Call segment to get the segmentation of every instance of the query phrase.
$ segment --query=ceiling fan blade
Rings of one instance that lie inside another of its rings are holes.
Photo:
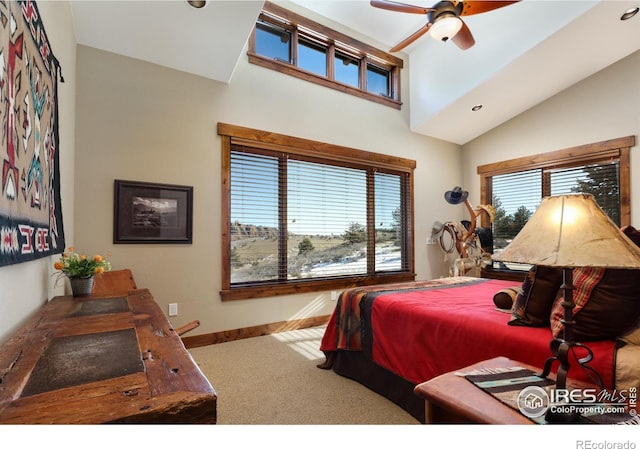
[[[399,51],[406,47],[428,32],[431,27],[432,23],[428,23],[422,27],[405,39],[389,50],[391,53]]]
[[[475,40],[470,30],[464,21],[463,22],[461,18],[462,23],[462,27],[451,39],[460,49],[465,50],[471,47],[475,44]]]
[[[481,1],[465,0],[463,3],[463,7],[462,11],[460,15],[465,16],[483,13],[510,5],[519,2],[519,0],[515,1]]]
[[[392,1],[382,0],[370,0],[370,5],[379,8],[399,12],[411,13],[416,14],[427,14],[434,9],[432,8],[428,8],[401,3]]]

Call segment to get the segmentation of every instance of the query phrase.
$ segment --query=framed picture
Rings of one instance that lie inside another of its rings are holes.
[[[114,181],[114,226],[113,243],[192,243],[192,221],[193,187],[185,186],[118,180]]]

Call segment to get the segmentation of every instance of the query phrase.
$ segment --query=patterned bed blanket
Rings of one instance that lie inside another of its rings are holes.
[[[360,303],[368,294],[370,298],[373,294],[398,292],[421,289],[440,288],[447,286],[464,284],[478,281],[477,278],[460,276],[443,278],[433,280],[409,282],[357,287],[345,290],[340,296],[321,344],[321,351],[344,350],[353,350],[358,351],[362,350],[361,337],[361,322]]]
[[[511,315],[495,309],[492,295],[504,288],[518,286],[519,282],[467,277],[451,277],[434,280],[359,287],[344,291],[339,298],[322,340],[320,349],[326,353],[329,362],[331,354],[337,351],[358,351],[378,365],[411,382],[417,384],[441,374],[498,356],[504,356],[530,365],[542,367],[546,359],[552,355],[548,345],[553,339],[550,328],[537,328],[506,325]],[[614,387],[616,346],[615,341],[595,341],[588,344],[595,356],[590,365],[600,373],[607,388]],[[589,373],[576,368],[570,371],[570,377],[590,382]],[[585,354],[575,354],[579,358]]]

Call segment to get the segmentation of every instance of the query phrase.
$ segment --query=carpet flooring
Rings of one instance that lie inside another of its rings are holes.
[[[325,326],[321,326],[190,349],[190,353],[217,392],[217,424],[322,424],[326,425],[345,424],[420,424],[417,420],[392,402],[354,381],[341,376],[330,370],[319,369],[315,366],[325,360],[319,348]]]

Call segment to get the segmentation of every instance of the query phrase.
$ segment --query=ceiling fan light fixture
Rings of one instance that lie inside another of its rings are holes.
[[[627,20],[633,17],[640,11],[640,7],[636,6],[636,7],[631,8],[626,11],[622,15],[620,19],[621,20]]]
[[[441,41],[446,41],[456,35],[463,25],[461,19],[450,13],[446,13],[437,17],[434,22],[429,31],[431,36],[435,39]]]
[[[197,9],[203,8],[206,4],[207,3],[206,0],[187,0],[187,3],[191,6]]]

